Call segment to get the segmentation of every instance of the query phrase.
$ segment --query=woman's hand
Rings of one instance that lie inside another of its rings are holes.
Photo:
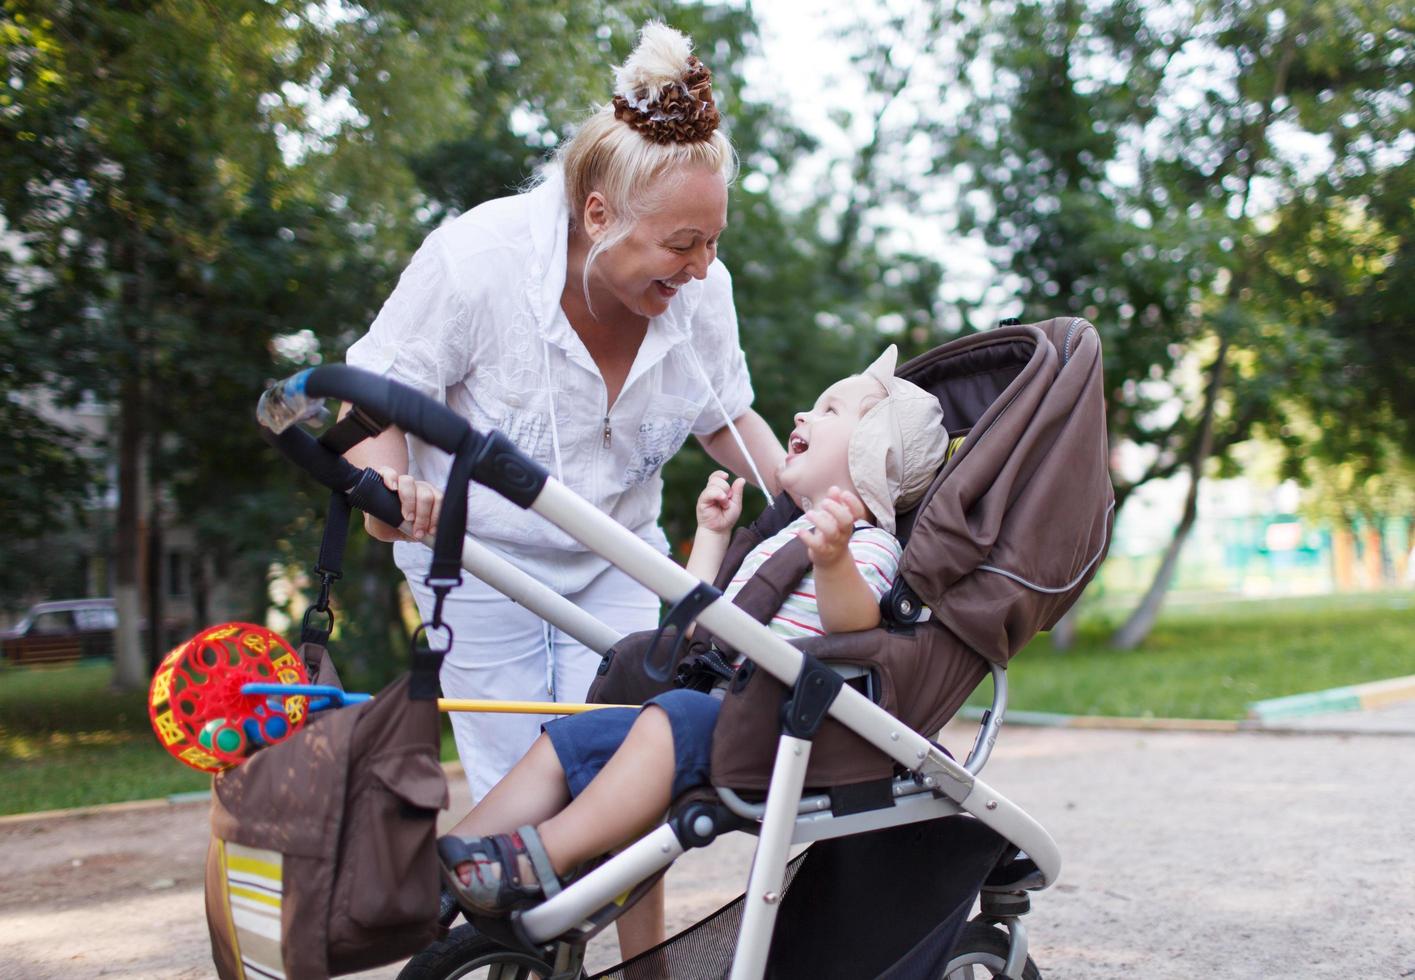
[[[806,544],[811,561],[817,569],[834,567],[842,561],[850,561],[849,543],[856,520],[865,518],[867,511],[859,497],[853,492],[832,486],[823,500],[804,515],[814,526],[800,529],[796,536]]]
[[[740,477],[729,483],[728,473],[718,469],[710,475],[706,486],[698,498],[696,509],[698,528],[720,534],[730,532],[741,515],[745,480]]]
[[[409,474],[399,472],[392,467],[382,466],[376,468],[386,487],[398,493],[404,521],[412,525],[408,534],[365,514],[365,530],[377,540],[388,542],[421,540],[435,531],[440,511],[442,493],[430,483],[416,480]]]

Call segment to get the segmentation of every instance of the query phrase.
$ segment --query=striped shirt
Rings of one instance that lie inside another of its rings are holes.
[[[859,520],[849,543],[850,553],[866,584],[877,598],[882,598],[894,583],[903,547],[891,533]],[[773,631],[787,639],[824,635],[815,587],[814,570],[810,570],[787,597],[769,624]],[[777,550],[796,537],[797,530],[812,526],[803,515],[750,551],[724,592],[727,599],[732,600],[747,581]]]

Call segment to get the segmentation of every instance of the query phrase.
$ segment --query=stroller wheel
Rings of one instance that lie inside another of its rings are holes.
[[[445,938],[423,950],[410,959],[399,974],[397,980],[511,980],[543,980],[555,973],[551,965],[525,952],[509,949],[479,932],[468,923],[451,930]]]
[[[980,922],[971,922],[966,925],[944,970],[942,980],[981,980],[1001,976],[1009,955],[1010,939],[1006,932]],[[1041,973],[1029,956],[1023,965],[1022,980],[1042,980]]]

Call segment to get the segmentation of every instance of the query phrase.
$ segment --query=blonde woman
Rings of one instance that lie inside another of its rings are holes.
[[[726,224],[728,186],[735,174],[735,154],[719,125],[708,70],[692,55],[690,40],[662,24],[649,24],[629,60],[615,71],[615,97],[588,117],[528,192],[485,203],[433,232],[420,247],[370,329],[348,352],[349,364],[386,374],[441,400],[481,430],[498,428],[560,480],[664,552],[668,546],[660,527],[661,467],[692,433],[719,464],[775,492],[774,475],[785,451],[752,406],[753,392],[739,341],[730,274],[715,255]],[[456,636],[440,678],[447,697],[581,701],[600,661],[597,655],[475,579],[451,593],[442,613]],[[475,484],[469,496],[469,533],[618,631],[629,633],[657,624],[657,598],[549,523]],[[347,454],[358,465],[376,467],[400,497],[415,540],[427,538],[434,526],[450,459],[395,429]],[[480,799],[525,752],[540,731],[535,716],[454,714],[456,740],[474,797]],[[431,611],[431,594],[424,584],[431,552],[369,517],[368,532],[389,542],[425,616]]]

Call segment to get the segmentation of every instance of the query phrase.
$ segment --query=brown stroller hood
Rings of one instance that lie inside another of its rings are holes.
[[[1006,326],[948,343],[903,365],[897,373],[938,396],[950,434],[966,436],[913,513],[900,515],[899,527],[905,546],[892,610],[923,604],[927,611],[917,623],[889,617],[879,628],[793,642],[823,661],[865,668],[873,678],[876,701],[915,730],[932,736],[948,721],[987,672],[987,662],[1003,665],[1041,630],[1050,628],[1072,606],[1097,570],[1109,543],[1114,497],[1109,475],[1099,337],[1085,319],[1066,317],[1029,325]],[[715,730],[711,773],[715,785],[754,790],[766,787],[779,732],[777,714],[785,688],[761,670],[733,683]],[[808,776],[808,785],[837,787],[889,776],[891,763],[843,726],[829,720],[817,735]],[[739,563],[746,550],[786,521],[770,511],[735,542],[724,565]]]
[[[968,434],[917,509],[901,566],[902,577],[944,626],[989,661],[1003,665],[1040,630],[1050,628],[1070,608],[1097,570],[1108,545],[1115,498],[1109,476],[1100,346],[1095,327],[1082,318],[1062,317],[1031,325],[1004,327],[947,344],[909,362],[897,373],[939,396],[950,432]]]

